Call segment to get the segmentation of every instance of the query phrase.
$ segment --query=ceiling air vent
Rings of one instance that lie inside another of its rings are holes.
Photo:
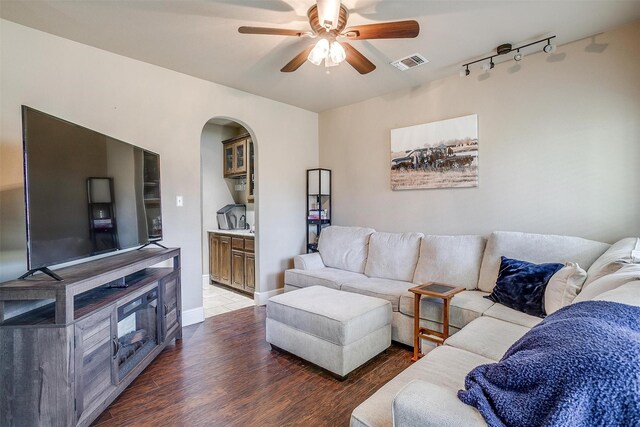
[[[402,71],[403,71],[423,65],[429,62],[425,57],[420,54],[416,53],[392,62],[391,61],[391,65],[392,65]]]

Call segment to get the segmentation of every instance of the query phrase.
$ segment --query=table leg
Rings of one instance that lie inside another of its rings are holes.
[[[420,347],[420,340],[419,336],[420,326],[420,306],[421,294],[415,294],[414,301],[414,354],[411,361],[417,361],[422,355]]]
[[[446,298],[444,299],[443,312],[443,341],[447,339],[449,335],[449,309],[450,299]]]

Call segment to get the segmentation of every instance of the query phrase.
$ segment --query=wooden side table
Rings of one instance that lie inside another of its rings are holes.
[[[414,295],[414,355],[411,360],[416,361],[425,355],[421,351],[421,338],[434,342],[438,345],[442,345],[449,335],[449,314],[450,300],[457,294],[465,290],[465,287],[457,287],[434,282],[429,282],[409,289]],[[432,330],[425,327],[420,327],[420,300],[423,295],[428,297],[439,298],[443,300],[443,332]]]

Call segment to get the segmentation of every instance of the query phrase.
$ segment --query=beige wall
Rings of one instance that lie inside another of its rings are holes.
[[[203,228],[202,275],[209,275],[209,263],[208,230],[218,229],[216,214],[217,210],[226,205],[234,203],[233,196],[223,176],[223,150],[221,141],[231,138],[237,134],[235,128],[207,123],[202,130],[201,149],[202,181],[202,208]]]
[[[623,236],[640,235],[640,50],[640,22],[596,37],[595,42],[608,46],[600,54],[589,39],[562,46],[551,56],[541,53],[525,57],[520,66],[512,61],[498,65],[488,74],[476,69],[468,78],[452,77],[406,91],[395,93],[320,113],[320,165],[333,170],[335,224],[371,226],[379,230],[396,231],[413,230],[436,234],[488,233],[495,229],[576,235],[611,242]],[[390,191],[390,129],[468,115],[479,114],[479,188],[469,189]]]
[[[183,309],[202,312],[201,265],[202,228],[201,223],[200,146],[203,125],[213,117],[230,117],[250,127],[257,141],[257,210],[259,214],[257,249],[258,298],[283,285],[283,270],[289,267],[292,257],[303,250],[304,241],[305,179],[305,169],[317,166],[318,154],[317,133],[317,114],[57,37],[0,19],[1,78],[0,123],[0,281],[16,277],[26,269],[20,105],[25,104],[121,140],[159,153],[161,157],[164,239],[166,245],[182,248],[182,269]],[[184,196],[184,208],[175,207],[176,195]]]

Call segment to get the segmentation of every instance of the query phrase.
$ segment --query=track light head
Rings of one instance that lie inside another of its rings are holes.
[[[461,69],[459,74],[461,78],[462,77],[465,77],[470,75],[470,71],[468,66],[467,65],[465,69]]]
[[[494,68],[495,67],[495,63],[493,62],[492,58],[491,58],[489,63],[484,63],[482,67],[482,68],[484,71],[488,71]]]
[[[516,54],[515,54],[513,59],[518,62],[522,60],[524,56],[519,50],[518,50]]]
[[[551,43],[549,39],[547,42],[547,45],[544,46],[543,51],[546,53],[551,53],[555,52],[556,48],[556,45]]]

